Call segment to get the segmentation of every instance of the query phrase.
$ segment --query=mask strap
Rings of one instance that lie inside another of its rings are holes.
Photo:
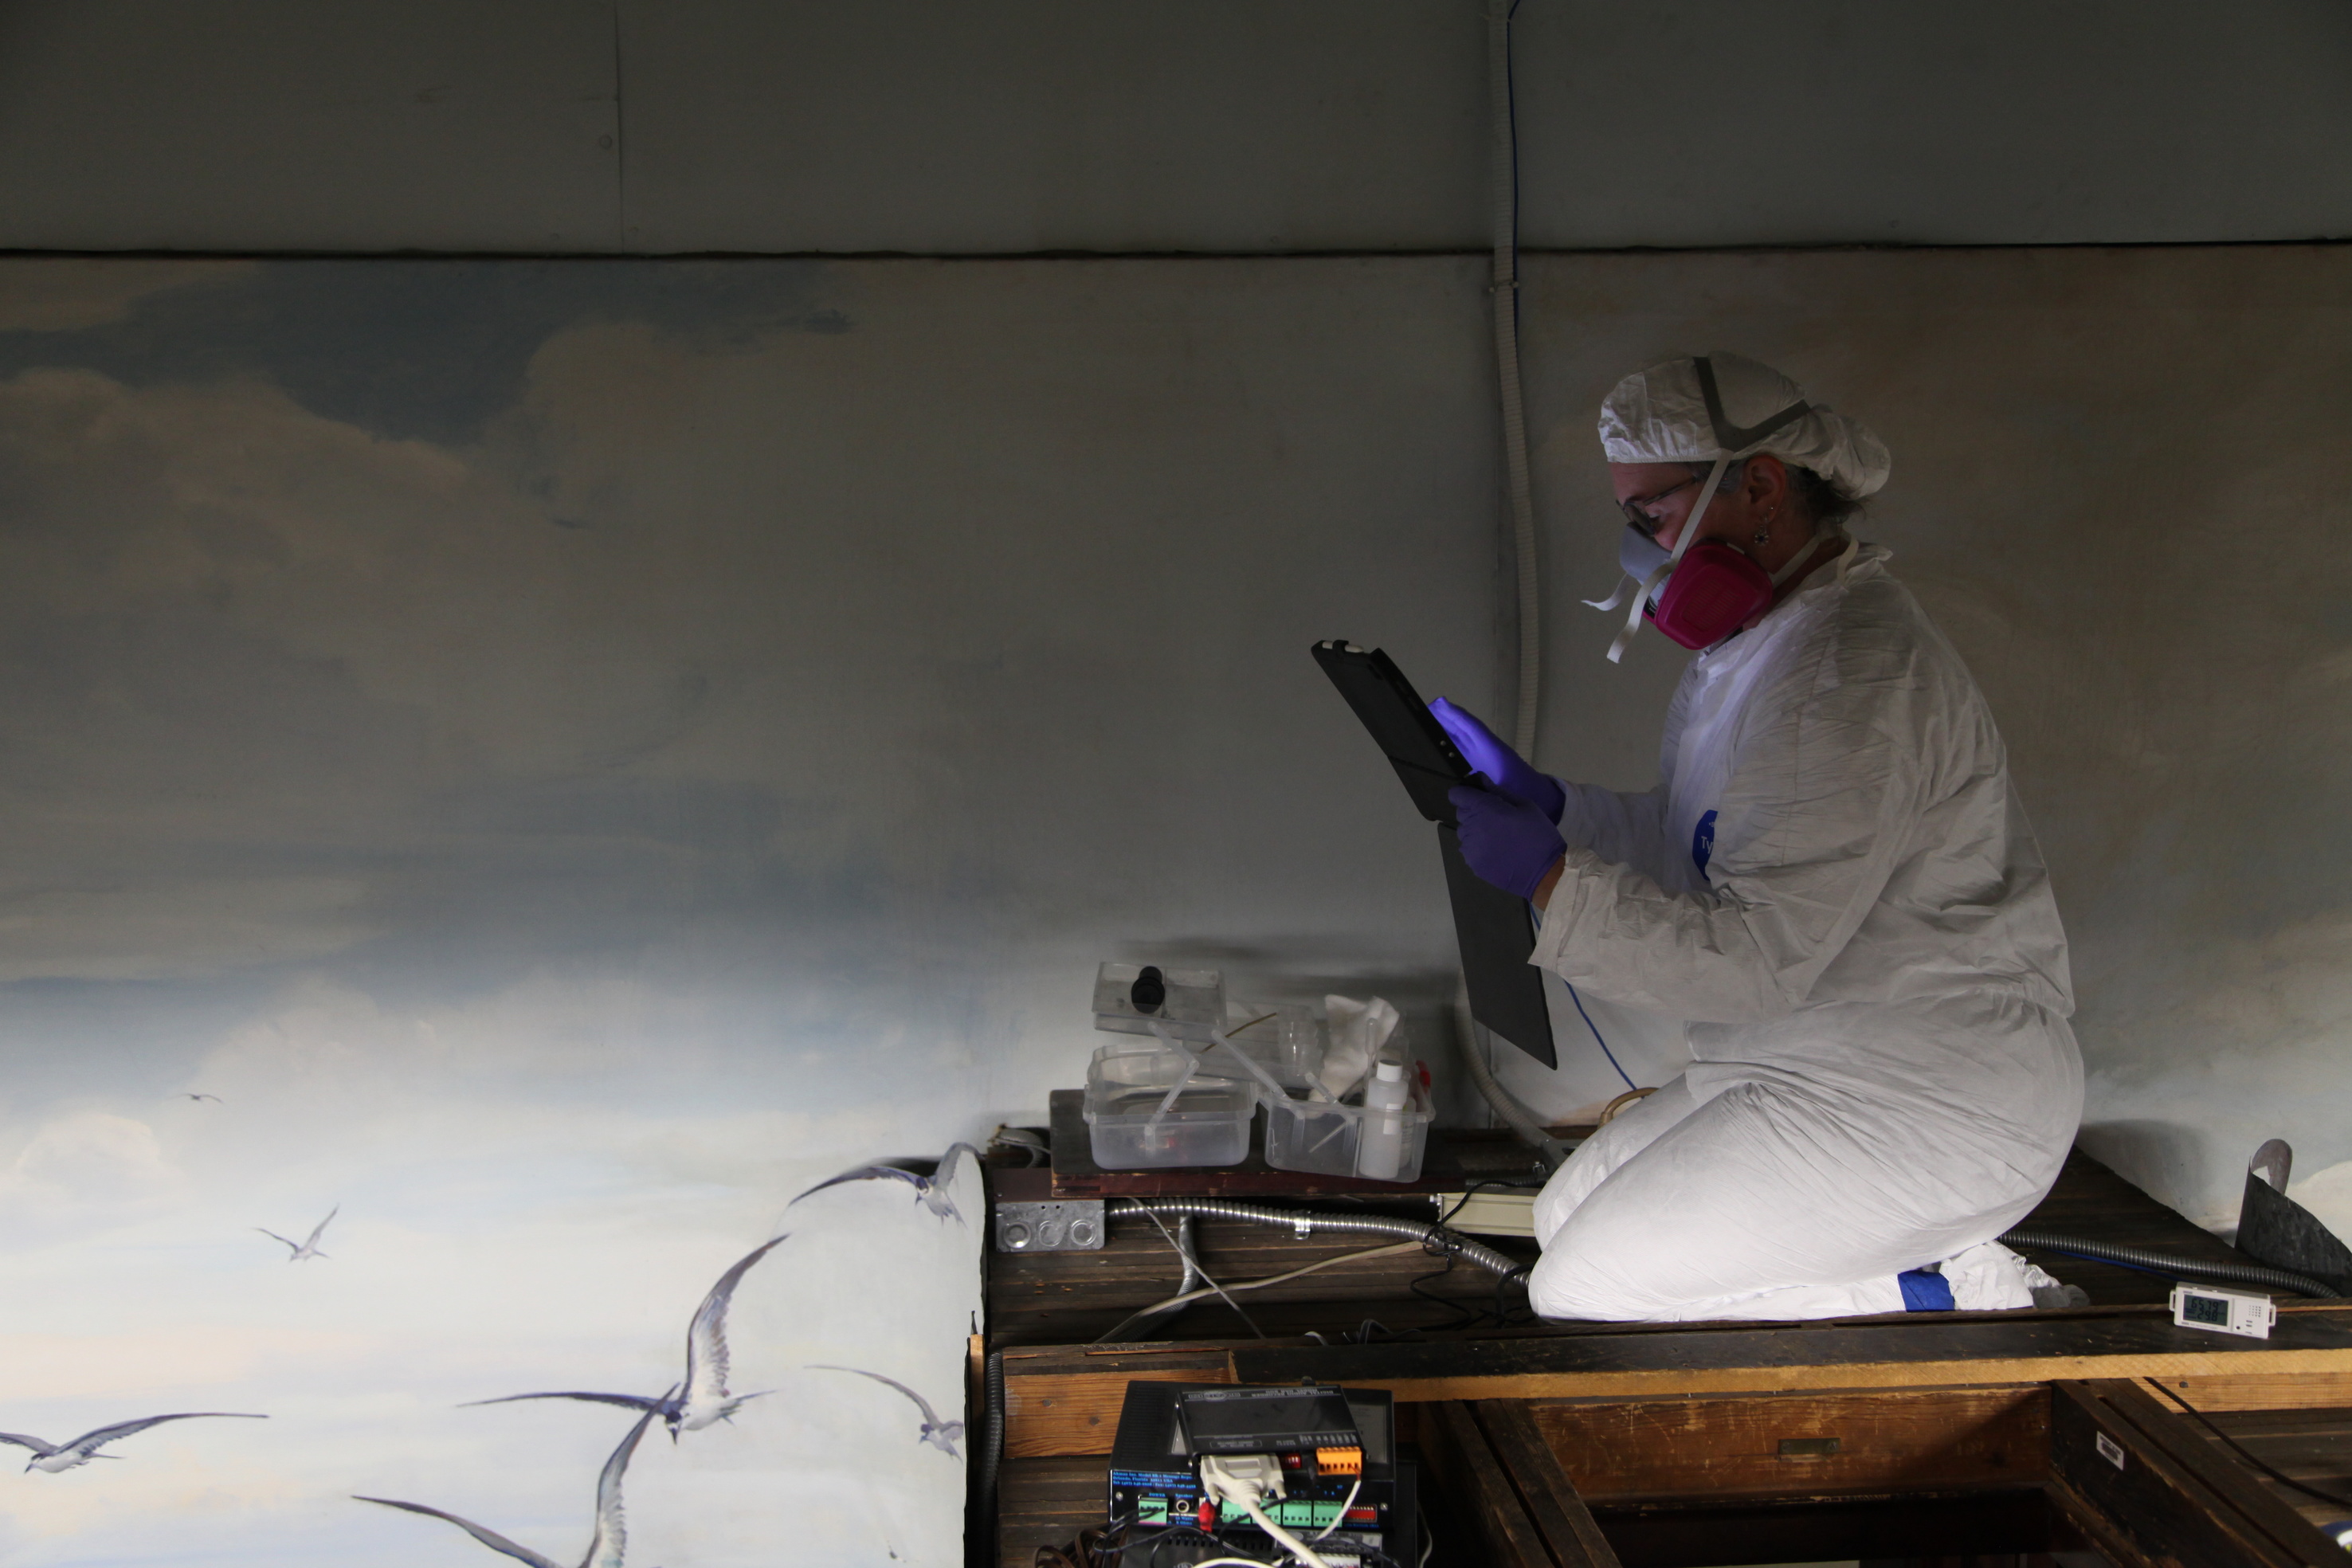
[[[1607,658],[1612,664],[1621,662],[1625,649],[1638,631],[1650,595],[1679,563],[1700,531],[1700,523],[1716,493],[1716,488],[1733,458],[1728,452],[1719,452],[1687,517],[1671,555],[1638,584],[1625,625],[1609,647]],[[1612,595],[1611,601],[1595,608],[1614,609],[1618,595]]]
[[[1770,574],[1769,580],[1772,586],[1777,589],[1794,574],[1797,570],[1813,552],[1823,538],[1823,531],[1817,526],[1780,570]]]
[[[1668,560],[1638,584],[1625,626],[1607,652],[1610,663],[1621,662],[1623,652],[1638,630],[1649,596],[1671,572],[1697,535],[1697,522],[1711,501],[1723,472],[1737,454],[1749,454],[1768,438],[1813,411],[1811,405],[1801,399],[1758,425],[1746,427],[1732,425],[1725,410],[1710,356],[1697,356],[1692,361],[1719,454],[1675,549]],[[1583,600],[1584,605],[1604,612],[1615,610],[1633,579],[1626,575],[1606,601]],[[1793,561],[1771,579],[1776,588],[1794,564]],[[1840,563],[1840,582],[1853,553],[1851,547]]]
[[[1613,611],[1620,605],[1629,586],[1639,586],[1632,577],[1622,574],[1612,592],[1605,600],[1584,600],[1580,602],[1587,606],[1604,612]]]

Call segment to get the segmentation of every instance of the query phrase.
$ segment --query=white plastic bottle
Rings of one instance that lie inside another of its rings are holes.
[[[1378,1063],[1373,1078],[1366,1084],[1363,1120],[1358,1152],[1357,1174],[1367,1179],[1398,1181],[1402,1164],[1405,1121],[1403,1114],[1412,1096],[1401,1063],[1384,1059]]]

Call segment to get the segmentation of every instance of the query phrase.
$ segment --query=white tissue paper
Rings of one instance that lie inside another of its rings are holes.
[[[1333,1099],[1341,1099],[1370,1074],[1380,1051],[1398,1026],[1400,1015],[1395,1005],[1377,996],[1363,1002],[1339,995],[1325,996],[1328,1039],[1318,1080]]]

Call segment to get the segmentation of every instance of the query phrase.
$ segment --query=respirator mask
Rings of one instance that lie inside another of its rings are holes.
[[[1719,642],[1770,605],[1775,591],[1811,555],[1818,531],[1778,573],[1769,574],[1742,552],[1717,539],[1692,542],[1686,552],[1672,555],[1648,534],[1629,523],[1621,541],[1619,561],[1626,578],[1641,589],[1640,614],[1655,624],[1663,634],[1686,649],[1700,650]],[[1617,661],[1639,620],[1631,619],[1610,654]],[[1595,608],[1611,611],[1622,601],[1622,585],[1608,601],[1585,601]],[[1696,531],[1696,516],[1685,527],[1685,538]]]
[[[1617,663],[1646,615],[1666,637],[1684,647],[1697,650],[1716,645],[1770,605],[1775,591],[1810,554],[1820,531],[1777,573],[1770,574],[1731,545],[1717,540],[1697,541],[1703,517],[1729,466],[1752,454],[1765,439],[1811,412],[1811,405],[1799,400],[1755,426],[1733,426],[1725,415],[1710,360],[1703,356],[1693,361],[1718,449],[1671,554],[1643,530],[1629,523],[1621,541],[1620,563],[1626,580],[1606,601],[1584,601],[1592,607],[1610,612],[1624,601],[1629,584],[1633,589],[1633,606],[1607,657]]]

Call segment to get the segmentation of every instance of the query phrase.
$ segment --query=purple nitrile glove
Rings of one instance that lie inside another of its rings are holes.
[[[1470,765],[1501,790],[1541,808],[1551,822],[1557,825],[1564,812],[1564,788],[1555,780],[1538,772],[1472,713],[1441,696],[1429,703],[1430,710]]]
[[[1566,845],[1556,825],[1547,819],[1539,808],[1512,795],[1481,784],[1456,784],[1448,793],[1457,818],[1456,833],[1465,862],[1483,880],[1530,900],[1552,865],[1563,857]]]

